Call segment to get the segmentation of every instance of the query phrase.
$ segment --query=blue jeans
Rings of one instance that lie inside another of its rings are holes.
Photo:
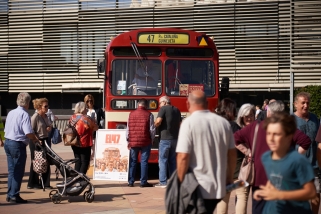
[[[158,163],[159,161],[159,179],[161,184],[167,184],[167,171],[169,171],[169,178],[176,169],[176,150],[177,140],[160,140],[159,147],[159,158]]]
[[[23,142],[19,142],[6,139],[4,148],[7,156],[8,172],[8,187],[7,196],[10,197],[14,197],[19,196],[20,190],[21,185],[25,170],[25,167],[27,155],[26,150],[26,146]]]
[[[133,184],[135,181],[136,166],[138,157],[139,151],[141,151],[141,176],[140,181],[141,185],[146,184],[148,179],[148,160],[150,155],[151,147],[151,143],[150,145],[143,147],[132,147],[130,150],[129,170],[129,175],[128,182],[129,184]]]

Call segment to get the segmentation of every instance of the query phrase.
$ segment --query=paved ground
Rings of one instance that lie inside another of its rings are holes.
[[[155,188],[140,188],[138,184],[133,188],[127,187],[127,183],[121,182],[92,181],[96,189],[95,199],[93,203],[84,202],[83,195],[72,197],[64,197],[62,202],[59,204],[53,204],[48,196],[50,190],[43,191],[41,190],[31,190],[27,189],[27,183],[30,166],[30,156],[27,157],[26,172],[23,181],[21,191],[21,196],[30,202],[27,204],[13,204],[5,202],[7,187],[7,167],[6,156],[3,148],[0,148],[0,207],[1,213],[13,213],[17,214],[21,213],[26,214],[30,213],[34,214],[47,213],[80,213],[113,214],[129,214],[133,213],[152,214],[160,214],[165,213],[164,199],[165,189]],[[59,154],[62,158],[67,159],[73,158],[71,148],[59,144],[53,146],[54,151]],[[156,184],[158,180],[157,169],[152,169],[149,182]],[[230,199],[229,214],[234,214],[235,212],[233,204],[234,199],[234,195]],[[54,180],[56,175],[52,174],[51,185],[54,186],[58,181]],[[52,172],[54,172],[54,167],[52,166]]]

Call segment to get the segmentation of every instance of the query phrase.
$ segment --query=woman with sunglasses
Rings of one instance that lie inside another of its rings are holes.
[[[104,128],[102,124],[100,123],[105,119],[105,115],[103,110],[94,105],[94,97],[90,94],[89,94],[85,96],[84,101],[86,105],[87,110],[87,115],[93,119],[95,121],[99,128],[100,129]],[[95,147],[94,146],[95,141],[96,137],[96,131],[94,131],[93,134],[93,142],[91,160],[92,160],[94,156]]]
[[[32,128],[35,134],[40,141],[44,142],[44,141],[48,142],[49,131],[50,132],[52,128],[52,126],[46,114],[49,108],[48,101],[46,98],[38,98],[40,99],[35,99],[32,101],[33,105],[36,110],[34,114],[31,118],[31,122]],[[30,189],[38,188],[40,189],[42,188],[40,183],[39,178],[37,173],[33,171],[33,166],[32,161],[34,158],[35,144],[31,142],[29,144],[31,160],[29,179],[27,188]],[[50,185],[50,165],[48,164],[47,172],[42,174],[43,181],[44,185],[47,189],[53,189]]]

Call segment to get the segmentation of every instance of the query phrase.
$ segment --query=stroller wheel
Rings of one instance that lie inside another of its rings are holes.
[[[55,204],[59,204],[61,202],[62,198],[62,196],[57,193],[53,195],[52,194],[51,201]]]
[[[94,194],[88,192],[85,196],[85,198],[86,202],[91,203],[94,201]]]
[[[52,190],[51,192],[50,190],[49,197],[51,199],[53,195],[58,193],[58,191],[56,190]]]
[[[87,196],[89,193],[89,191],[85,191],[83,196],[84,198],[85,201],[87,197]]]

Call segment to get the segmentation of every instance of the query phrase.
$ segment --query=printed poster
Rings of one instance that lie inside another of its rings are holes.
[[[93,179],[96,180],[122,181],[128,181],[129,150],[127,148],[126,134],[126,130],[122,129],[99,129],[96,134],[95,153],[94,164],[94,168]]]
[[[204,85],[202,84],[180,84],[179,87],[179,95],[182,96],[188,96],[191,92],[196,90],[200,90],[204,91]]]

